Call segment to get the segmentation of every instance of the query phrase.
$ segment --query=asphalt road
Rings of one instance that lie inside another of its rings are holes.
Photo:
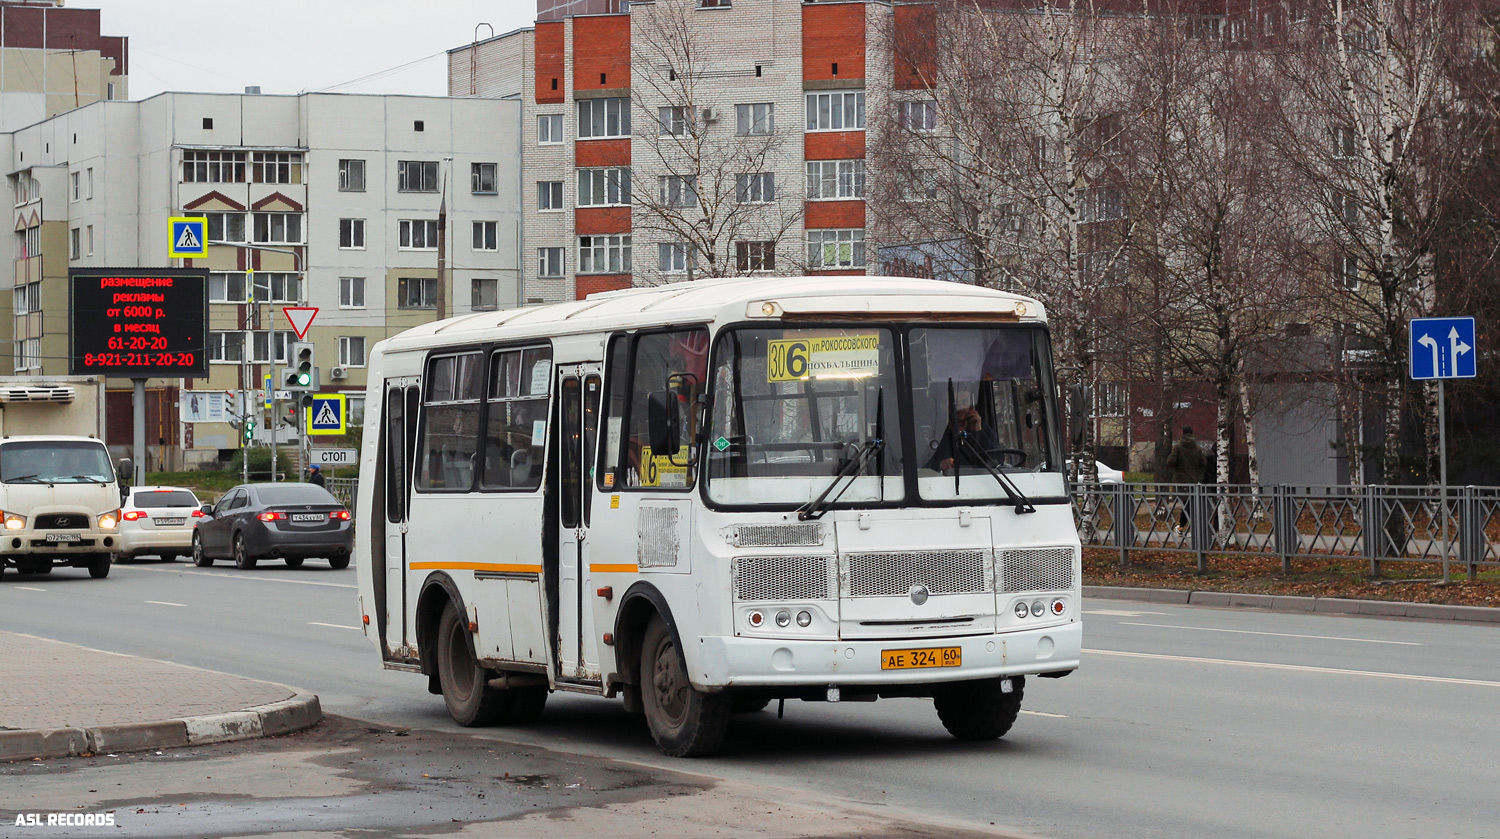
[[[1493,799],[1500,786],[1500,629],[1488,626],[1093,601],[1086,604],[1085,666],[1067,679],[1029,681],[1024,714],[1004,741],[965,745],[947,738],[927,700],[886,700],[875,703],[788,703],[784,720],[771,710],[737,718],[723,756],[688,762],[665,759],[615,701],[554,694],[542,724],[466,734],[643,763],[887,808],[893,816],[950,819],[1043,837],[1478,837],[1500,835]],[[7,573],[0,587],[0,628],[291,684],[320,694],[326,711],[395,726],[459,732],[418,676],[384,671],[359,628],[352,570],[335,572],[316,562],[295,571],[269,564],[254,572],[149,563],[118,566],[106,581],[70,569],[28,578]]]

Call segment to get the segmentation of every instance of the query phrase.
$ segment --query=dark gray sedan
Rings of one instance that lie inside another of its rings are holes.
[[[211,566],[215,559],[232,559],[239,569],[253,569],[260,559],[283,559],[288,567],[300,567],[307,558],[325,557],[335,570],[348,567],[353,542],[352,517],[350,511],[324,488],[312,484],[292,483],[261,483],[236,486],[225,494],[216,505],[205,505],[193,538],[192,549],[195,564],[201,567]]]

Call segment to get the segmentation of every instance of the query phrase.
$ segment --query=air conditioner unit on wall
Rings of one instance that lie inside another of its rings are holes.
[[[702,109],[702,119],[705,124],[718,122],[720,116],[719,109],[711,107],[706,107]]]
[[[348,373],[346,367],[333,367],[331,371],[331,379],[336,380],[342,380],[347,378]]]

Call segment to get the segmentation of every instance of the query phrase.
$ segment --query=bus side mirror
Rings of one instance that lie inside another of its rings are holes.
[[[680,448],[680,434],[676,394],[669,390],[650,392],[648,398],[648,430],[650,447],[654,455],[676,455]]]
[[[1092,387],[1081,384],[1075,384],[1070,387],[1069,394],[1069,430],[1073,449],[1081,448],[1084,442],[1086,432],[1090,419],[1090,406],[1092,402]]]

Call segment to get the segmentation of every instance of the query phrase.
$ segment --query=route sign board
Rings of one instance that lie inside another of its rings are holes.
[[[311,449],[311,463],[323,466],[354,465],[358,460],[358,451],[354,449]]]
[[[208,239],[206,227],[207,223],[206,217],[170,217],[169,222],[170,235],[169,246],[169,255],[173,258],[198,258],[207,256]]]
[[[282,310],[292,327],[299,341],[305,339],[305,334],[318,312],[319,307],[286,307]]]
[[[342,435],[346,433],[347,404],[345,394],[317,394],[312,397],[312,403],[307,413],[306,430],[307,435]]]
[[[1472,378],[1477,377],[1475,321],[1473,317],[1414,318],[1410,322],[1410,375],[1413,380]]]
[[[208,376],[208,270],[202,269],[121,268],[70,268],[69,349],[70,375],[101,375],[131,378]]]

